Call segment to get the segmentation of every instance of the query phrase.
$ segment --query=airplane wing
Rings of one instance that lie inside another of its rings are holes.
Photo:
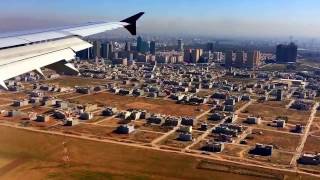
[[[136,35],[136,22],[145,12],[141,12],[119,22],[105,22],[87,23],[87,24],[74,27],[70,27],[60,28],[37,32],[6,35],[0,36],[0,86],[6,89],[8,89],[4,81],[27,72],[36,71],[40,74],[44,75],[39,68],[43,67],[48,67],[56,70],[60,72],[68,72],[78,74],[78,71],[69,61],[75,58],[76,52],[92,47],[92,45],[81,38],[84,37],[119,28],[126,28],[132,35]]]

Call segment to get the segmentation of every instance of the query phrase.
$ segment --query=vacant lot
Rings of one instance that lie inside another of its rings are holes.
[[[248,145],[253,146],[257,143],[259,143],[273,145],[275,149],[284,150],[294,152],[296,149],[298,145],[300,138],[300,136],[287,133],[272,131],[257,129],[253,129],[252,134],[248,135],[246,138]]]
[[[88,103],[92,103],[102,105],[106,105],[116,107],[121,110],[134,109],[141,109],[146,110],[153,113],[158,113],[167,115],[180,116],[192,116],[194,117],[202,112],[196,110],[198,110],[199,106],[195,106],[178,104],[172,101],[159,99],[153,99],[140,97],[122,96],[112,94],[104,92],[103,93],[99,93],[91,95],[73,99],[72,101],[82,104]],[[208,106],[203,105],[199,108],[205,109],[203,110],[208,110]]]
[[[18,99],[22,99],[27,98],[27,94],[22,92],[18,92],[14,93],[10,92],[3,92],[5,93],[0,93],[0,98],[7,99],[13,99],[11,100]]]
[[[274,100],[270,102],[264,103],[254,103],[246,108],[243,112],[249,115],[260,116],[265,120],[271,121],[278,117],[288,117],[288,123],[294,124],[298,124],[298,123],[302,124],[306,124],[308,120],[310,115],[310,111],[300,111],[289,109],[284,108],[282,104],[281,103],[277,104]]]
[[[50,177],[52,179],[108,179],[112,178],[117,179],[200,179],[206,180],[217,179],[228,179],[233,178],[239,180],[245,180],[264,179],[260,177],[248,176],[201,168],[198,168],[202,160],[194,157],[145,149],[136,148],[127,146],[89,141],[59,136],[31,132],[4,127],[0,127],[1,136],[0,137],[0,156],[22,158],[27,159],[26,163],[17,166],[0,175],[0,179],[46,179]],[[63,146],[62,142],[66,142],[70,159],[69,166],[63,166],[63,162],[61,159],[63,152]]]
[[[65,87],[83,86],[100,85],[105,84],[109,81],[101,79],[86,78],[78,77],[76,77],[68,76],[64,76],[56,79],[46,80],[41,81],[41,82],[49,84],[56,84]]]
[[[39,114],[49,114],[53,112],[53,110],[47,107],[41,106],[37,106],[29,108],[28,108],[21,110],[24,112],[28,113],[33,112]]]
[[[160,141],[161,145],[163,145],[168,146],[176,148],[181,148],[181,149],[186,147],[191,144],[192,144],[193,141],[184,141],[178,140],[179,132],[176,132],[172,134],[171,135],[161,142]],[[192,133],[192,137],[194,140],[202,134],[202,132],[198,132],[194,131]]]
[[[246,158],[251,160],[255,160],[268,163],[283,165],[289,165],[292,158],[293,158],[293,154],[290,153],[280,152],[276,150],[274,150],[272,154],[272,156],[264,156],[254,155],[248,154],[246,151],[245,156]]]
[[[312,136],[309,135],[305,144],[304,147],[303,151],[305,152],[312,153],[316,153],[320,152],[320,137],[316,137]]]

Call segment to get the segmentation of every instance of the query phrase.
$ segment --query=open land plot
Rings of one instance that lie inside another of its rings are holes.
[[[0,98],[0,106],[3,106],[12,104],[12,100]]]
[[[120,118],[116,118],[110,117],[112,118],[107,118],[107,119],[97,124],[101,125],[113,127],[116,127],[120,125],[121,124],[127,124],[127,121],[119,119]]]
[[[317,111],[314,118],[314,122],[320,122],[320,111]]]
[[[150,124],[147,123],[140,127],[141,130],[153,131],[163,133],[165,133],[173,129],[173,127],[169,126],[164,126],[160,125]]]
[[[253,83],[258,81],[258,79],[250,78],[239,78],[231,76],[223,76],[225,77],[220,77],[219,80],[226,80],[230,82],[241,83],[247,84],[248,83]]]
[[[27,127],[32,127],[37,129],[46,130],[52,126],[54,126],[58,124],[62,124],[62,122],[56,120],[51,117],[50,117],[48,121],[46,122],[41,122],[33,121],[27,120],[29,121],[24,121],[22,124],[22,126]]]
[[[88,120],[80,120],[83,122],[88,123],[92,123],[103,122],[103,121],[108,119],[111,117],[107,117],[99,115],[94,115],[92,119]]]
[[[61,77],[56,79],[44,80],[39,82],[50,84],[55,84],[59,85],[63,87],[67,87],[82,86],[100,85],[105,84],[110,81],[102,79],[85,78],[81,77],[63,76]]]
[[[12,162],[14,159],[13,159],[9,157],[3,156],[5,155],[0,155],[0,169]]]
[[[34,107],[23,109],[22,111],[26,113],[33,112],[39,114],[50,114],[54,111],[52,109],[44,106],[34,106]]]
[[[210,108],[206,105],[196,106],[177,104],[175,102],[161,99],[155,99],[139,97],[125,96],[116,95],[109,93],[104,92],[91,95],[73,99],[72,102],[74,102],[82,104],[89,103],[101,105],[106,105],[116,107],[121,110],[134,109],[141,109],[146,110],[153,113],[158,113],[166,115],[181,116],[188,116],[195,117],[203,112],[198,111],[199,107],[204,110],[208,110]]]
[[[320,122],[316,122],[314,120],[310,128],[310,133],[314,134],[315,132],[317,134],[318,131],[320,131]],[[320,135],[319,133],[318,135]]]
[[[21,115],[13,117],[9,117],[5,115],[1,114],[0,117],[0,122],[3,121],[11,122],[16,123],[20,123],[22,121],[29,120],[29,117],[26,115]]]
[[[247,103],[249,102],[247,101],[241,101],[237,102],[235,106],[235,110],[237,110],[241,108],[241,107]]]
[[[77,92],[73,92],[71,93],[67,93],[59,95],[57,95],[58,98],[64,100],[71,99],[85,94],[75,93]]]
[[[320,152],[320,137],[316,137],[316,136],[309,135],[304,146],[303,152],[310,153],[315,153]]]
[[[173,133],[161,142],[159,144],[172,147],[175,148],[181,149],[186,147],[191,144],[192,144],[193,141],[184,141],[178,140],[178,138],[179,132],[174,132],[176,133]],[[192,134],[193,139],[195,139],[201,135],[203,133],[201,132],[197,132],[193,131]]]
[[[212,90],[201,90],[197,93],[196,94],[197,96],[202,97],[210,96],[215,92]]]
[[[253,129],[251,134],[250,134],[245,138],[247,141],[248,145],[253,146],[257,143],[267,144],[275,146],[274,147],[274,149],[276,149],[293,152],[295,151],[299,143],[301,136],[282,132],[271,131],[267,130],[257,129]]]
[[[0,178],[7,179],[24,179],[28,178],[33,179],[79,179],[83,178],[100,179],[170,179],[209,179],[227,179],[234,178],[238,180],[255,180],[268,179],[268,174],[284,175],[277,171],[266,170],[259,168],[250,168],[246,166],[232,165],[230,163],[207,160],[187,155],[150,150],[109,143],[98,142],[53,135],[32,132],[5,127],[0,127],[0,132],[4,133],[0,137],[0,154],[17,158],[23,158],[27,160],[26,163],[17,166],[6,172],[1,174]],[[69,166],[63,166],[63,162],[61,158],[64,146],[61,142],[66,142],[68,149],[70,159]],[[289,179],[297,179],[300,177],[295,174],[289,174]],[[247,175],[242,175],[236,172],[235,173],[230,169],[235,169]],[[254,175],[254,172],[259,172],[259,175]]]
[[[139,128],[143,127],[145,125],[145,121],[143,120],[135,120],[133,121],[129,120],[125,120],[113,117],[111,117],[107,118],[109,117],[106,118],[105,116],[105,120],[102,120],[102,121],[98,123],[100,125],[113,127],[117,127],[122,124],[129,124],[134,125],[136,129]]]
[[[225,144],[225,147],[221,154],[224,155],[237,157],[242,158],[244,157],[250,148],[251,147],[245,146],[243,146],[235,144]]]
[[[270,121],[274,120],[278,117],[288,117],[288,123],[293,124],[297,124],[299,123],[304,125],[306,124],[308,120],[310,115],[310,111],[301,111],[290,109],[283,108],[272,105],[270,105],[263,103],[253,103],[253,104],[247,107],[242,113],[248,114],[249,115],[260,116],[265,120]]]
[[[245,122],[246,118],[238,118],[237,123],[240,123],[246,126],[251,127],[262,129],[278,131],[283,132],[291,132],[291,130],[295,128],[295,125],[289,124],[285,124],[287,125],[283,128],[279,128],[275,126],[275,124],[269,121],[263,121],[259,124],[248,124]]]
[[[5,99],[13,100],[18,99],[24,99],[28,97],[28,95],[26,93],[22,92],[16,92],[12,93],[10,92],[6,92],[4,93],[0,93],[0,98]]]
[[[86,124],[78,124],[80,125],[72,126],[73,127],[56,126],[50,129],[51,130],[63,132],[69,134],[79,135],[83,136],[92,137],[100,139],[108,139],[118,141],[122,141],[130,143],[136,142],[141,143],[149,143],[149,142],[162,135],[158,133],[147,132],[135,130],[135,131],[129,134],[119,134],[115,133],[116,128],[111,127],[101,126]]]
[[[311,135],[318,136],[320,137],[320,131],[318,130],[314,130],[316,131],[310,132]]]
[[[284,165],[290,165],[291,159],[293,158],[293,154],[291,153],[290,153],[274,150],[271,156],[266,156],[254,155],[247,153],[249,152],[242,153],[245,155],[244,157],[251,160],[261,161],[262,162],[275,164]]]

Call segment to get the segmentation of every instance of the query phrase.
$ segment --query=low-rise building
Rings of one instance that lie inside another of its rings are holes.
[[[165,120],[165,121],[164,125],[167,126],[178,126],[179,124],[179,119],[174,117],[167,117]]]
[[[108,107],[106,108],[102,111],[102,115],[105,116],[112,116],[116,114],[117,112],[117,108]]]
[[[181,125],[189,126],[193,126],[196,125],[197,122],[196,119],[185,117],[184,116],[181,120]]]
[[[261,122],[261,118],[259,117],[254,117],[250,116],[246,118],[248,119],[245,120],[245,123],[250,124],[260,124]]]
[[[304,126],[300,124],[296,124],[295,128],[292,130],[293,132],[298,133],[303,133],[304,129]]]
[[[278,119],[274,121],[276,127],[280,128],[284,128],[286,124],[286,121],[282,119]]]
[[[302,154],[298,160],[298,163],[308,165],[319,165],[320,163],[320,155],[319,153],[315,154],[310,154],[304,153],[306,154]]]
[[[132,133],[135,129],[133,125],[126,124],[124,125],[120,125],[116,130],[117,133],[122,134],[128,134]]]
[[[148,124],[152,124],[163,125],[161,124],[165,123],[165,118],[161,116],[154,115],[148,118],[147,117],[147,122]]]
[[[273,151],[273,146],[271,145],[266,145],[258,143],[257,143],[254,149],[251,149],[249,153],[252,154],[264,156],[271,156]]]
[[[212,152],[222,152],[224,148],[224,143],[221,142],[209,141],[202,147],[202,150]]]
[[[93,113],[87,112],[86,111],[80,114],[80,119],[83,120],[89,120],[93,118]]]
[[[180,133],[181,132],[188,133],[192,133],[192,126],[185,126],[181,125],[179,128]]]
[[[47,115],[37,115],[36,121],[39,122],[48,122],[50,119],[51,118]]]
[[[79,124],[79,121],[75,119],[71,118],[67,118],[63,120],[63,125],[66,126],[73,126]]]
[[[25,100],[14,100],[13,105],[13,106],[18,107],[27,106],[29,104],[29,100],[27,99],[23,99]]]
[[[183,141],[192,141],[193,140],[192,135],[191,133],[180,133],[178,137],[178,140]]]

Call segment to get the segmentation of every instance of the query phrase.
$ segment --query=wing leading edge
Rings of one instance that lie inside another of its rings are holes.
[[[73,73],[77,73],[77,71],[69,61],[75,58],[75,53],[93,46],[80,38],[119,28],[126,28],[132,35],[136,35],[136,22],[145,12],[141,12],[119,22],[108,22],[90,23],[82,26],[62,28],[34,33],[25,33],[13,35],[0,36],[0,86],[7,89],[4,81],[11,78],[25,73],[31,71],[35,71],[42,75],[40,68],[43,67],[55,68],[58,72],[63,71],[72,71]]]

